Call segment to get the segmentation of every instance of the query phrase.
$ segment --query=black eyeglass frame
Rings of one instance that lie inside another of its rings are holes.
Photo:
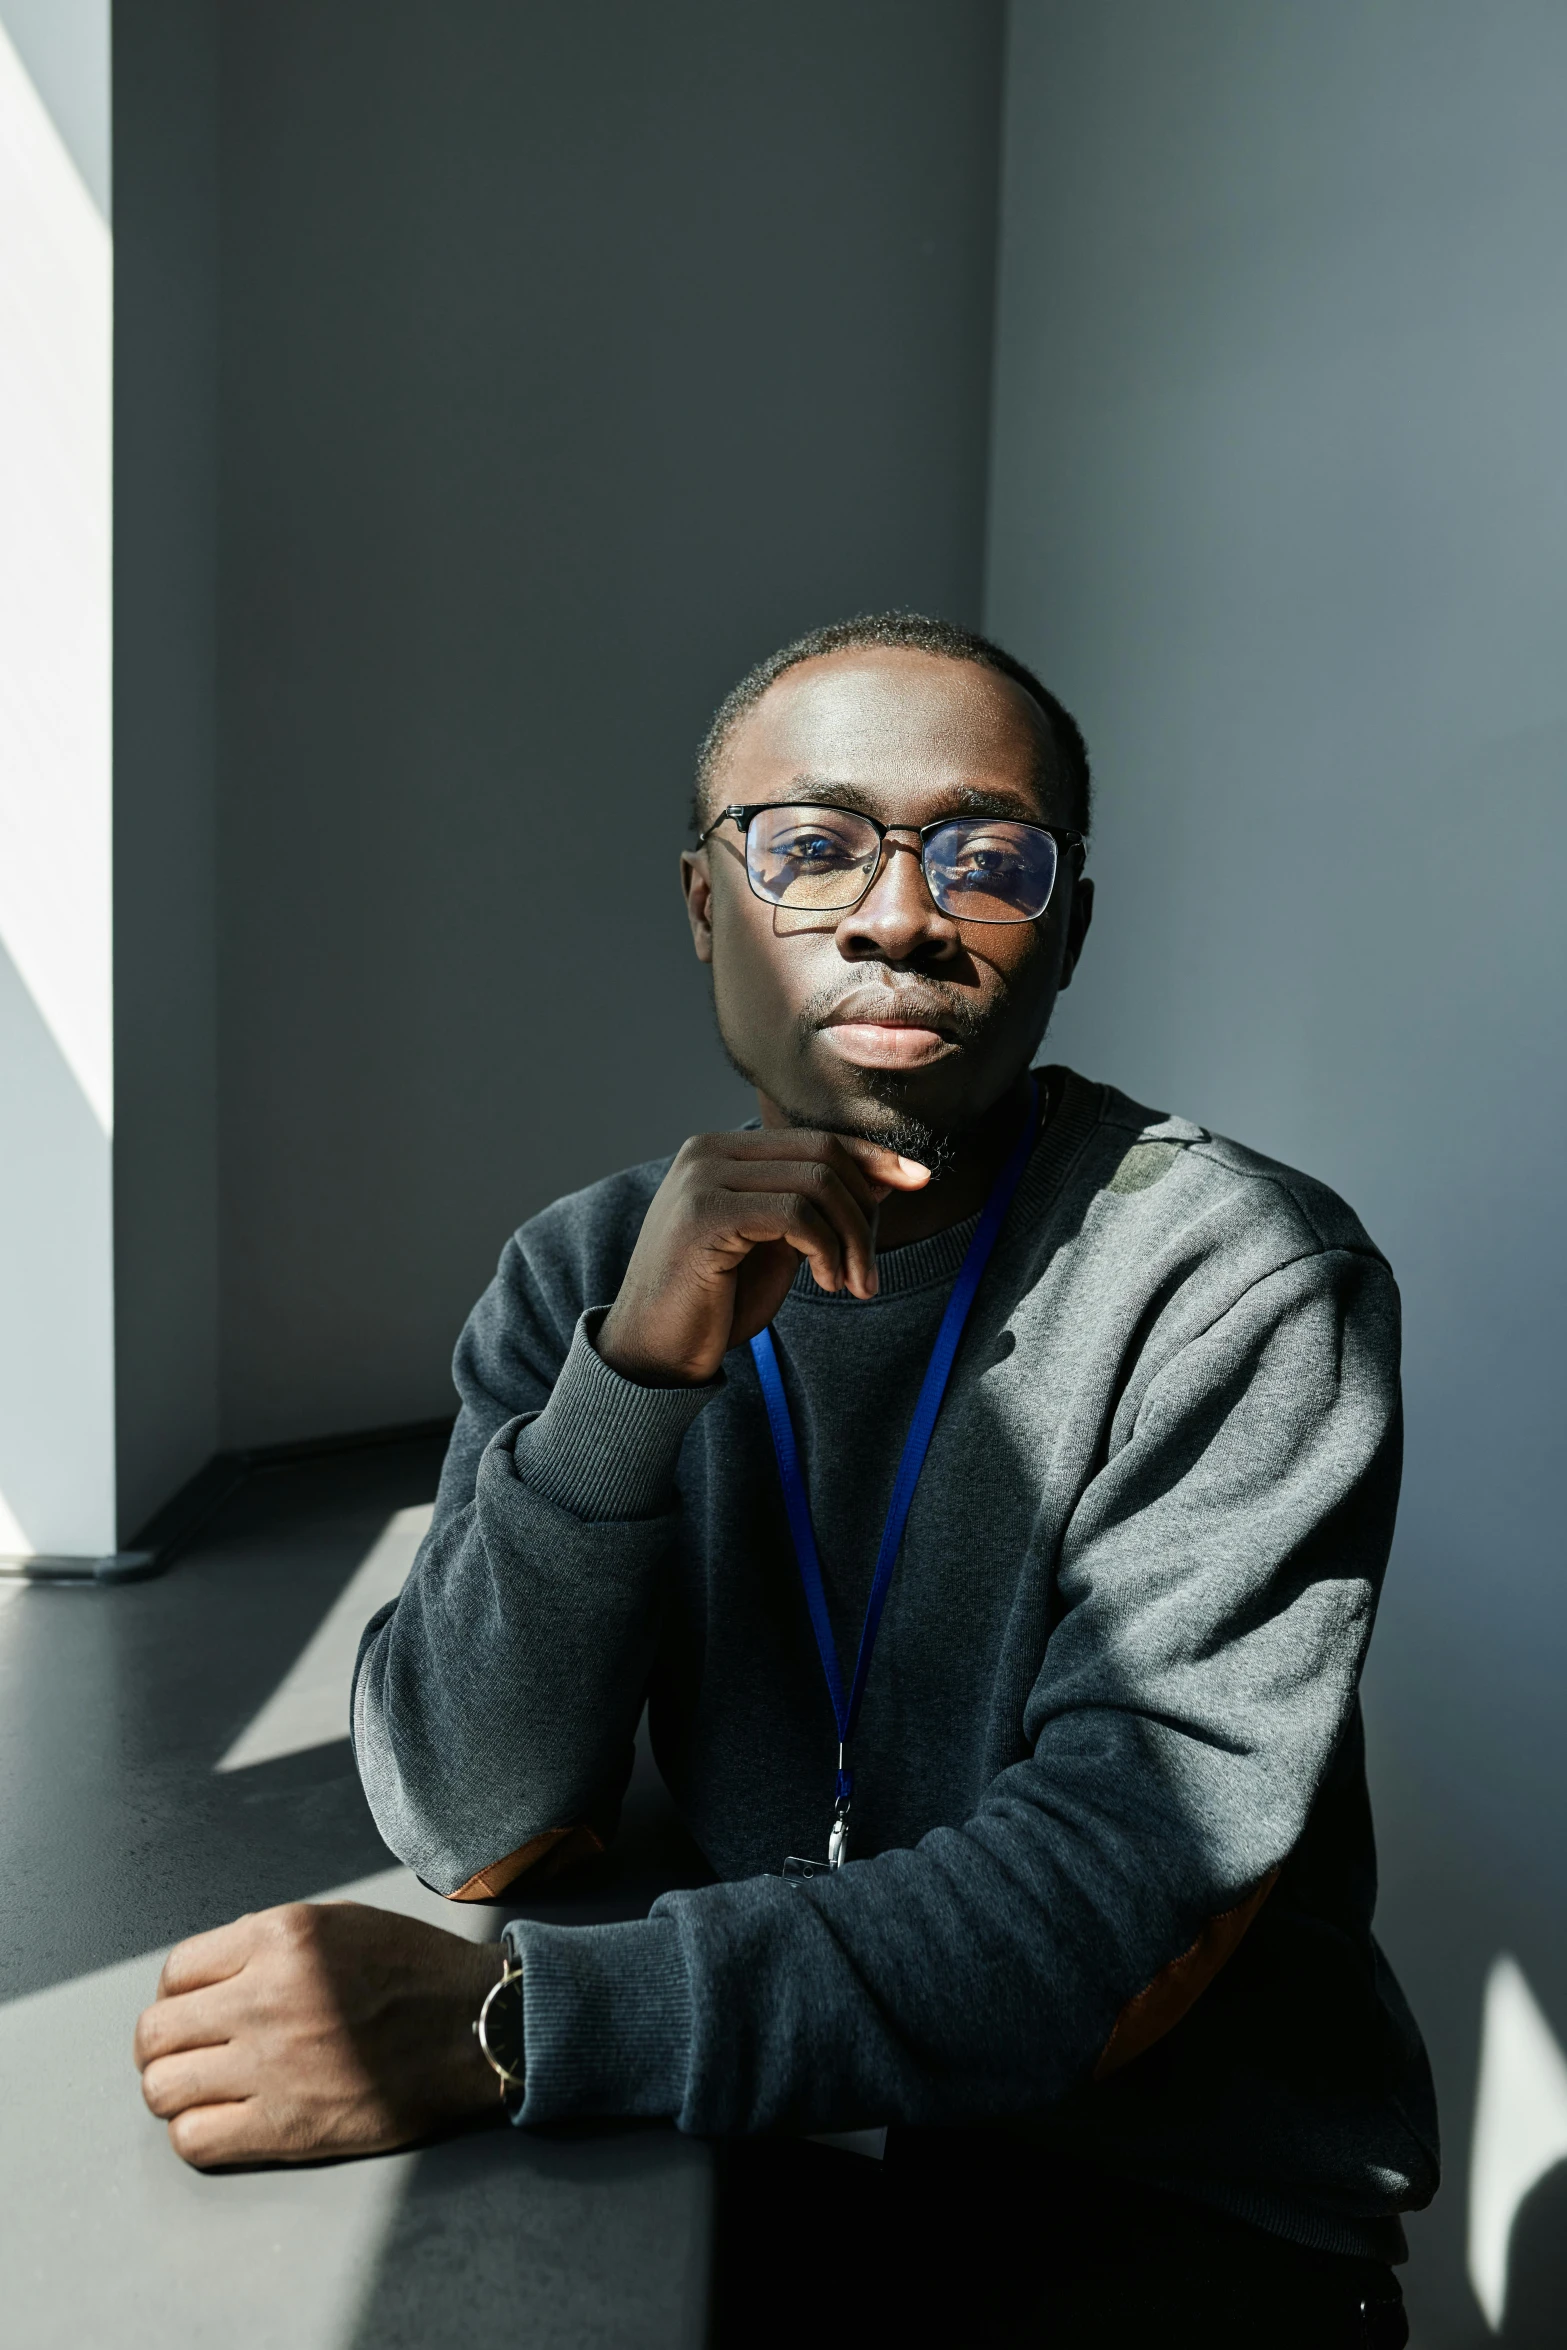
[[[952,815],[921,827],[887,825],[864,811],[835,802],[802,800],[777,803],[734,804],[723,809],[700,834],[695,845],[700,849],[725,822],[734,821],[747,845],[750,826],[761,813],[787,808],[820,808],[852,816],[872,827],[878,838],[878,858],[859,894],[841,907],[821,908],[819,912],[839,914],[853,911],[876,884],[884,867],[886,840],[891,833],[917,833],[922,876],[938,911],[944,912],[935,896],[925,864],[926,846],[931,837],[957,823],[1005,822],[1048,835],[1055,842],[1059,858],[1076,857],[1074,878],[1080,877],[1086,863],[1088,840],[1080,832],[1012,817]],[[1036,915],[1005,917],[948,914],[947,919],[974,921],[996,926],[1042,920],[1055,896],[1055,878],[1048,899]],[[761,903],[778,906],[783,902],[766,897],[752,878],[747,853],[744,862],[748,886]]]

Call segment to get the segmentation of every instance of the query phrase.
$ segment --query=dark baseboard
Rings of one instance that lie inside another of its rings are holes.
[[[3,1563],[0,1574],[29,1581],[113,1584],[141,1581],[165,1572],[230,1497],[255,1473],[364,1450],[414,1442],[443,1442],[451,1436],[451,1416],[414,1423],[218,1453],[165,1503],[143,1526],[126,1549],[103,1557],[35,1557]]]

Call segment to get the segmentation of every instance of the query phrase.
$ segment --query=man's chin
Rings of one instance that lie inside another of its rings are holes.
[[[879,1145],[928,1168],[932,1184],[939,1182],[955,1161],[958,1149],[954,1135],[938,1129],[916,1116],[889,1111],[878,1118],[852,1122],[829,1118],[790,1118],[790,1124],[808,1125]]]
[[[929,1102],[937,1070],[896,1071],[846,1065],[834,1057],[831,1067],[808,1065],[784,1078],[779,1072],[765,1077],[738,1053],[719,1028],[724,1049],[736,1073],[779,1108],[790,1125],[872,1142],[929,1166],[934,1181],[953,1163],[959,1138],[977,1122],[973,1113]],[[945,1093],[954,1074],[950,1063],[941,1064],[939,1090]]]
[[[813,1089],[815,1099],[779,1103],[791,1125],[831,1132],[877,1144],[929,1167],[934,1182],[953,1163],[958,1140],[973,1120],[939,1114],[908,1098],[922,1090],[915,1079],[901,1073],[856,1069],[852,1086],[823,1086]]]

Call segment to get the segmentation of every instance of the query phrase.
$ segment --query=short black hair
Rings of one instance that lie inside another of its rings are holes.
[[[1075,719],[1029,668],[987,637],[946,620],[910,611],[897,610],[858,615],[811,631],[761,659],[727,693],[714,714],[697,754],[692,826],[701,833],[708,794],[719,761],[736,726],[781,675],[803,662],[846,651],[882,647],[914,650],[955,659],[993,670],[1020,686],[1041,712],[1056,764],[1055,780],[1064,786],[1069,824],[1087,837],[1091,820],[1091,773],[1086,741]]]

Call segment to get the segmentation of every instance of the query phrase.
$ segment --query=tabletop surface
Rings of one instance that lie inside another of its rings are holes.
[[[28,2350],[99,2340],[122,2350],[364,2350],[516,2339],[536,2350],[653,2350],[701,2342],[707,2326],[714,2186],[708,2149],[667,2127],[635,2126],[547,2137],[499,2127],[387,2159],[202,2177],[180,2163],[141,2101],[129,2041],[170,1942],[277,1900],[350,1894],[487,1940],[519,1910],[564,1920],[640,1916],[660,1889],[705,1875],[641,1754],[616,1846],[592,1871],[527,1905],[454,1908],[426,1892],[382,1847],[359,1790],[346,1737],[347,1679],[359,1628],[408,1567],[434,1488],[439,1448],[410,1443],[258,1472],[163,1579],[119,1588],[0,1584],[0,2081],[0,2211],[6,2247],[6,2341]]]

